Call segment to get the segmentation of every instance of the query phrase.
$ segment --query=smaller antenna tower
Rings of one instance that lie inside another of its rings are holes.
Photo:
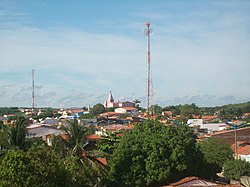
[[[148,22],[144,25],[146,25],[145,32],[146,37],[147,35],[147,63],[148,67],[147,78],[147,112],[148,116],[150,115],[150,111],[151,101],[153,96],[152,81],[151,64],[151,54],[150,37],[152,33],[151,25],[150,22]]]
[[[35,106],[35,89],[34,91],[35,87],[34,78],[35,71],[36,70],[32,69],[32,116],[34,114]]]

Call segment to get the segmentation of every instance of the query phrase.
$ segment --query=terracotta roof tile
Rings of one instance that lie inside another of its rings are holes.
[[[86,138],[87,140],[91,141],[95,141],[100,139],[100,136],[99,136],[95,134],[89,134],[91,135],[87,135]]]
[[[99,157],[101,158],[96,158],[97,160],[101,162],[104,166],[108,165],[106,158],[103,158]]]
[[[238,154],[243,155],[250,155],[250,145],[248,145],[238,148]]]

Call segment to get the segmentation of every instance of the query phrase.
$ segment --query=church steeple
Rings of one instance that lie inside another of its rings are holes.
[[[114,99],[112,95],[112,92],[110,91],[108,98],[104,103],[104,107],[107,108],[114,107],[115,104]]]
[[[112,92],[110,90],[109,96],[107,101],[113,103],[114,101],[112,94]]]

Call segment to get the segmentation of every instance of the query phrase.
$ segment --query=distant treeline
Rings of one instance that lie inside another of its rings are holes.
[[[0,116],[11,114],[15,114],[20,113],[20,112],[18,107],[0,107]]]
[[[172,111],[174,115],[179,115],[188,111],[189,114],[206,115],[212,115],[222,113],[220,114],[228,113],[240,116],[244,113],[250,113],[250,101],[248,101],[248,102],[236,104],[230,104],[221,106],[209,107],[199,107],[193,103],[194,104],[175,105],[163,107],[161,107],[157,105],[152,106],[156,112],[156,113],[160,114],[162,111],[166,111],[168,110]],[[18,107],[0,107],[0,116],[1,116],[9,114],[13,114],[20,113]],[[52,108],[47,108],[50,109]]]

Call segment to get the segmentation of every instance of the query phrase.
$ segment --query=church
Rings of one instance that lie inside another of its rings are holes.
[[[104,107],[106,108],[119,107],[135,107],[135,103],[127,101],[125,102],[115,102],[111,91],[110,92],[108,98],[104,103]]]

